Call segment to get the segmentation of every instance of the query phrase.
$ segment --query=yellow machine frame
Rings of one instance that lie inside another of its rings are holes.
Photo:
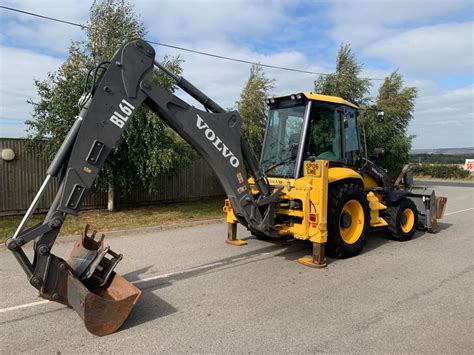
[[[364,176],[349,168],[329,167],[329,163],[326,159],[313,162],[308,161],[304,163],[304,177],[298,179],[274,178],[268,177],[270,184],[274,189],[282,187],[281,200],[299,200],[302,204],[301,210],[295,210],[287,208],[281,208],[276,211],[276,215],[284,215],[298,218],[298,222],[292,222],[288,225],[276,224],[279,229],[278,234],[283,235],[290,235],[297,239],[306,240],[317,243],[327,243],[327,215],[329,183],[344,180],[356,180],[365,188],[372,187],[374,183],[373,178],[368,175]],[[372,191],[367,195],[370,211],[370,227],[382,227],[388,224],[379,214],[378,212],[387,208]],[[238,222],[227,199],[223,211],[227,213],[227,222],[232,224]],[[253,179],[249,179],[250,186],[254,184]],[[258,190],[252,189],[255,194]]]

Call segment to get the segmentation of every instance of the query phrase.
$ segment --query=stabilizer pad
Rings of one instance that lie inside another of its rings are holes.
[[[234,240],[228,240],[227,238],[226,243],[236,246],[243,246],[249,244],[246,241],[238,239]]]
[[[298,262],[303,265],[314,268],[324,268],[328,265],[327,264],[326,262],[320,263],[316,263],[314,262],[312,257],[303,257],[298,259]]]

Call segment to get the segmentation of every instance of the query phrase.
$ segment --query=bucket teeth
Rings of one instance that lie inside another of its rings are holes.
[[[68,260],[68,263],[72,268],[79,279],[89,288],[96,288],[104,286],[108,281],[111,276],[113,271],[122,258],[122,255],[114,252],[108,246],[104,247],[105,234],[102,234],[99,240],[94,240],[97,233],[96,229],[89,237],[88,233],[90,225],[86,225],[80,238],[77,240]]]
[[[102,248],[103,248],[103,244],[105,237],[104,233],[103,235],[102,233],[100,240],[98,241],[95,240],[96,235],[98,230],[94,230],[90,236],[88,234],[89,229],[89,225],[87,224],[86,224],[82,233],[82,237],[81,239],[83,247],[89,250],[98,250]]]

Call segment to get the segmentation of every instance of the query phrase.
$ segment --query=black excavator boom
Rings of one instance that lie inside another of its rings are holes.
[[[77,215],[87,192],[91,187],[114,145],[127,127],[137,109],[145,104],[200,153],[213,169],[221,182],[239,222],[262,235],[273,234],[273,216],[280,192],[272,191],[259,169],[258,163],[242,133],[242,120],[237,111],[227,112],[188,81],[172,73],[155,61],[155,51],[148,43],[138,38],[126,43],[116,52],[93,91],[82,98],[83,107],[47,172],[45,180],[15,233],[6,243],[24,270],[32,286],[38,289],[41,297],[71,306],[83,319],[88,330],[97,335],[105,335],[116,331],[124,322],[140,295],[140,290],[113,270],[122,257],[104,245],[104,238],[95,241],[95,232],[89,237],[86,229],[75,245],[68,260],[64,260],[52,254],[51,250],[67,214]],[[56,196],[43,222],[28,229],[24,229],[47,185],[55,177],[59,177],[60,183]],[[178,86],[203,105],[206,110],[199,110],[153,82],[152,74],[155,66],[164,71],[174,79]],[[247,168],[261,193],[256,200],[248,184]],[[32,262],[26,255],[21,246],[34,240],[34,257]]]

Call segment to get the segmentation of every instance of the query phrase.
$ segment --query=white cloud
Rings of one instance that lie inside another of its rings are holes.
[[[281,1],[237,1],[233,0],[195,1],[164,1],[152,2],[142,1],[135,1],[135,8],[142,16],[148,30],[148,38],[175,41],[208,42],[225,39],[236,39],[243,36],[253,36],[260,37],[264,34],[270,33],[276,26],[281,26],[286,17],[284,9],[286,4]]]
[[[459,125],[470,123],[472,125],[474,121],[473,101],[474,95],[474,86],[472,84],[462,88],[443,92],[437,92],[421,96],[417,102],[416,115],[419,117],[418,124],[422,125],[439,124],[441,125],[446,124],[447,121],[451,122],[455,122]]]
[[[84,37],[83,32],[79,27],[75,27],[70,25],[30,16],[20,13],[2,10],[2,44],[8,43],[11,46],[15,46],[27,48],[39,48],[57,53],[67,53],[71,40],[78,40]],[[83,24],[87,21],[89,9],[92,1],[81,1],[65,0],[60,2],[56,0],[45,0],[39,1],[27,0],[25,1],[3,1],[2,5],[42,15],[78,23]]]
[[[249,75],[250,65],[217,59],[190,53],[181,53],[185,60],[183,67],[185,77],[223,107],[233,107],[238,99],[241,91]],[[254,62],[259,62],[271,65],[289,67],[318,72],[326,72],[327,68],[310,65],[308,58],[303,53],[296,51],[283,51],[274,53],[270,55],[265,55],[251,51],[246,48],[225,42],[215,43],[200,47],[202,51],[226,54],[231,53],[235,57]],[[316,76],[307,74],[284,71],[268,68],[264,68],[267,77],[276,80],[271,94],[278,95],[302,91],[311,91],[314,87],[313,82]],[[173,50],[166,53],[177,54]]]
[[[141,13],[148,31],[147,38],[188,48],[261,63],[286,66],[310,70],[308,60],[302,52],[282,49],[269,55],[262,54],[240,43],[244,42],[253,43],[288,25],[289,20],[284,9],[290,5],[280,1],[271,2],[223,0],[225,1],[161,1],[154,3],[139,0],[135,4],[136,10]],[[220,60],[191,53],[172,50],[164,47],[156,47],[158,55],[167,54],[179,55],[186,61],[183,65],[185,77],[224,107],[233,107],[249,74],[250,65],[246,64]],[[302,90],[302,80],[307,82],[306,89],[312,89],[314,78],[308,75],[294,74],[277,70],[265,69],[268,77],[276,79],[274,93],[281,93],[293,90]],[[298,80],[300,85],[296,88]]]
[[[473,107],[474,97],[474,85],[472,84],[459,89],[442,92],[433,84],[425,83],[424,86],[419,87],[419,97],[416,104],[414,119],[409,128],[409,133],[417,135],[414,141],[414,148],[449,147],[459,147],[474,146],[474,111]]]
[[[474,25],[473,21],[457,22],[446,20],[464,12],[473,13],[474,7],[472,1],[453,1],[427,0],[425,1],[339,1],[331,4],[329,12],[333,25],[329,31],[329,36],[338,42],[350,43],[356,52],[362,54],[364,59],[382,61],[383,65],[398,68],[405,74],[412,75],[425,75],[473,73],[474,51]]]
[[[339,1],[330,4],[329,13],[333,25],[328,34],[337,42],[350,43],[357,53],[362,53],[362,61],[367,61],[381,67],[399,68],[401,73],[407,75],[406,86],[416,86],[419,91],[415,111],[414,120],[409,128],[409,133],[418,135],[413,144],[415,148],[472,146],[474,138],[473,126],[474,116],[472,103],[474,99],[472,82],[474,57],[474,35],[473,22],[454,22],[453,19],[466,18],[464,14],[473,13],[473,1],[451,1],[437,0],[415,1]],[[457,89],[442,91],[444,84],[442,77],[458,75],[463,74],[470,78],[471,84]],[[372,96],[376,96],[379,83],[373,81]],[[370,76],[370,68],[364,71],[364,75]],[[374,72],[373,76],[380,77],[382,73]]]
[[[281,1],[245,1],[226,0],[222,1],[163,1],[152,3],[145,1],[136,1],[135,6],[136,10],[141,13],[148,31],[147,38],[188,48],[261,63],[312,70],[308,60],[302,52],[282,49],[266,55],[241,43],[245,42],[251,44],[263,39],[289,25],[290,20],[286,14],[285,8],[292,5]],[[250,65],[207,57],[186,52],[182,52],[163,47],[156,47],[158,55],[169,54],[180,54],[185,61],[183,65],[185,77],[224,107],[233,107],[249,74]],[[268,77],[276,79],[274,93],[278,94],[305,89],[312,90],[314,76],[269,69],[265,69]]]
[[[37,98],[36,90],[33,82],[34,78],[45,78],[48,72],[55,71],[63,62],[59,59],[27,50],[4,46],[0,46],[0,65],[1,69],[0,92],[0,117],[14,119],[27,119],[31,117],[32,106],[25,102],[30,98],[34,99]]]
[[[87,18],[89,9],[93,2],[92,0],[84,0],[80,1],[72,0],[20,0],[3,0],[2,5],[9,7],[40,14],[46,16],[57,17],[74,22],[80,22]],[[24,21],[28,18],[21,14],[17,13],[18,21]],[[13,15],[16,13],[9,13]]]
[[[330,72],[335,63],[316,65],[307,54],[322,44],[316,40],[311,48],[307,49],[307,38],[315,33],[300,34],[298,24],[301,20],[311,25],[313,16],[332,19],[332,28],[328,31],[335,49],[341,41],[351,43],[356,51],[365,55],[362,61],[368,61],[372,64],[364,69],[362,76],[382,78],[389,74],[382,69],[381,60],[388,61],[393,68],[400,67],[401,73],[407,75],[407,85],[420,88],[414,120],[410,127],[410,132],[419,135],[414,142],[415,147],[427,147],[472,145],[473,100],[472,85],[445,92],[441,91],[442,82],[434,82],[433,75],[466,72],[472,74],[472,23],[443,23],[442,19],[463,9],[473,9],[470,1],[340,1],[328,3],[328,12],[315,14],[309,13],[296,15],[288,10],[296,4],[280,1],[265,2],[235,1],[150,1],[138,0],[135,5],[149,31],[147,38],[195,49],[258,62],[319,72]],[[37,95],[32,81],[34,77],[44,78],[48,71],[53,71],[61,64],[62,60],[38,53],[66,53],[71,39],[77,39],[81,32],[78,28],[10,13],[0,32],[2,69],[0,86],[2,130],[16,128],[18,133],[20,125],[4,118],[29,118],[32,108],[24,101]],[[233,107],[249,74],[249,65],[221,60],[157,46],[158,57],[167,54],[181,54],[184,60],[184,76],[224,107]],[[2,3],[6,5],[82,23],[86,22],[91,1],[30,1]],[[265,68],[267,77],[276,79],[273,95],[312,90],[315,76]],[[292,49],[279,46],[279,36],[290,36],[293,40]],[[374,80],[371,95],[376,96],[380,82]],[[257,43],[272,43],[275,38],[274,45],[259,49]],[[11,47],[34,48],[38,51],[20,49]]]
[[[409,30],[389,38],[377,41],[368,47],[365,52],[368,56],[387,60],[394,65],[399,66],[402,71],[409,74],[413,73],[420,74],[445,73],[443,74],[473,72],[474,55],[473,51],[474,45],[474,22],[466,22],[464,23],[444,23],[439,25],[427,26]]]
[[[361,48],[372,43],[375,40],[394,35],[408,27],[447,15],[467,8],[472,10],[472,2],[468,0],[454,0],[450,1],[440,0],[397,1],[389,0],[381,0],[377,1],[369,0],[353,0],[349,1],[338,1],[331,3],[329,10],[329,15],[333,22],[329,35],[338,42],[351,43],[354,48]]]

